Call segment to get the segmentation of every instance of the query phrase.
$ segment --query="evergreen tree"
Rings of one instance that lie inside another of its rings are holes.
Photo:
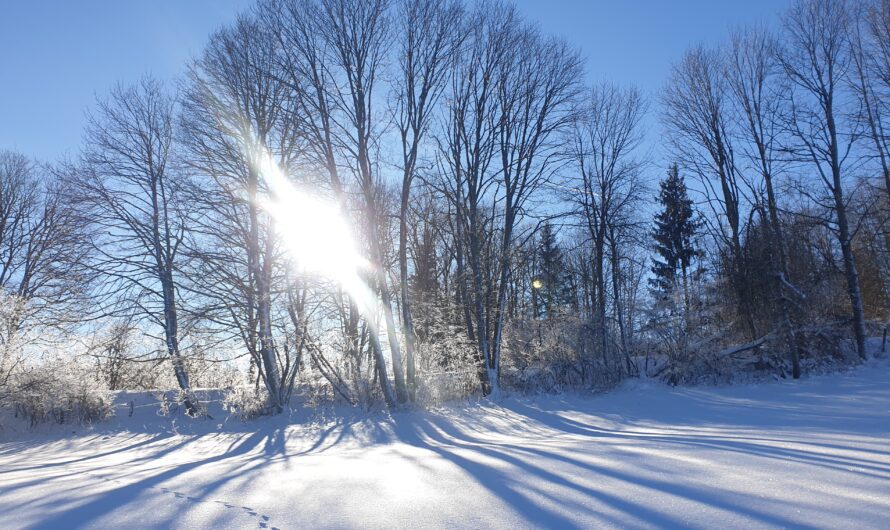
[[[435,234],[432,226],[428,223],[423,223],[419,235],[416,224],[413,231],[414,249],[414,272],[409,278],[409,287],[412,299],[412,323],[413,331],[418,339],[425,340],[429,338],[431,324],[435,319],[439,286],[437,271],[437,260]]]
[[[420,234],[414,233],[415,244],[414,261],[415,270],[409,281],[413,297],[422,302],[429,302],[434,299],[439,288],[437,276],[437,262],[435,234],[430,224],[425,223]]]
[[[681,283],[685,287],[687,275],[692,260],[699,253],[692,242],[700,226],[683,178],[679,173],[678,165],[674,164],[669,170],[666,179],[661,182],[658,203],[662,205],[662,210],[656,215],[653,236],[655,243],[655,250],[661,259],[655,259],[652,271],[655,277],[648,281],[657,290],[667,293],[673,292]]]
[[[539,311],[547,315],[552,315],[554,309],[566,303],[569,299],[567,276],[562,250],[557,242],[555,233],[550,223],[545,223],[542,228],[538,260],[540,267],[540,273],[533,282],[533,286],[540,300]]]

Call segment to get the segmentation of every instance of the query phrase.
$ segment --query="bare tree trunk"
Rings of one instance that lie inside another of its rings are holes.
[[[396,400],[393,395],[389,381],[385,360],[377,331],[379,323],[369,319],[368,324],[373,328],[370,335],[371,346],[375,361],[376,374],[379,379],[379,384],[384,397],[385,402],[387,406],[392,407],[396,405]]]
[[[597,330],[600,343],[601,354],[607,367],[609,366],[610,362],[608,343],[607,321],[606,314],[606,287],[604,267],[605,255],[604,248],[605,244],[604,237],[604,227],[602,221],[594,242],[594,248],[595,252],[594,257],[595,285],[597,296],[596,302],[597,320]]]
[[[506,309],[506,293],[510,285],[512,259],[511,255],[514,223],[511,212],[508,211],[502,242],[502,256],[500,262],[500,275],[497,296],[495,319],[495,325],[488,368],[489,372],[489,379],[492,389],[492,393],[497,393],[500,376],[500,359],[502,338]]]
[[[172,278],[170,274],[166,274],[162,282],[164,314],[164,322],[165,342],[168,354],[172,361],[175,374],[178,384],[184,395],[183,403],[189,415],[194,415],[198,413],[198,409],[190,397],[190,387],[188,375],[179,349],[178,330],[178,321],[175,302],[175,297]]]
[[[174,277],[177,250],[183,239],[184,222],[174,203],[178,200],[171,182],[170,160],[173,143],[173,100],[166,96],[159,82],[145,77],[139,84],[131,87],[118,86],[112,91],[110,99],[99,101],[99,114],[90,118],[83,172],[73,183],[73,193],[87,223],[96,223],[102,234],[93,244],[103,258],[96,264],[121,293],[122,297],[135,294],[134,299],[147,294],[160,304],[160,309],[152,309],[149,304],[138,303],[135,309],[162,323],[166,353],[172,364],[177,383],[184,396],[184,404],[189,415],[198,414],[198,408],[190,394],[189,378],[180,348],[179,324],[177,310],[177,284]]]
[[[481,252],[480,235],[480,227],[478,227],[476,208],[471,208],[469,233],[470,261],[474,293],[475,324],[480,355],[484,362],[484,375],[481,382],[483,387],[483,395],[489,395],[493,390],[493,385],[497,384],[491,380],[491,369],[492,363],[490,346],[488,340],[488,326],[484,304],[484,295],[485,289],[483,285]]]
[[[269,394],[272,407],[277,413],[282,410],[281,398],[279,385],[280,379],[277,360],[275,355],[271,327],[271,296],[265,266],[261,261],[262,255],[260,250],[258,209],[258,182],[259,176],[255,167],[249,170],[248,192],[249,196],[248,210],[249,214],[249,242],[248,267],[253,277],[256,290],[257,320],[258,326],[259,354],[262,360],[262,369],[265,375],[263,380]],[[267,256],[267,260],[272,258]]]
[[[403,170],[399,215],[399,244],[398,251],[403,332],[405,336],[408,398],[413,401],[415,397],[416,375],[415,357],[416,339],[411,309],[411,299],[408,280],[407,245],[407,219],[411,188],[415,173],[420,145],[424,137],[436,102],[443,90],[456,49],[463,37],[459,25],[463,13],[456,3],[427,0],[404,0],[401,6],[399,32],[402,36],[400,53],[401,79],[400,93],[397,97],[396,121],[401,135]]]
[[[792,363],[792,374],[795,379],[801,376],[800,359],[800,349],[792,317],[792,307],[786,245],[780,218],[775,190],[773,173],[774,151],[779,120],[782,88],[775,80],[775,56],[778,43],[761,28],[733,35],[729,69],[729,82],[742,113],[742,121],[753,148],[748,155],[759,168],[767,196],[767,222],[771,239],[770,252],[771,266],[776,284],[775,289],[780,311],[780,317]]]
[[[407,383],[408,397],[411,401],[415,401],[416,391],[416,367],[415,363],[416,337],[412,316],[408,277],[407,238],[407,217],[410,192],[410,180],[404,179],[402,188],[399,219],[399,256],[400,287],[402,316],[402,327],[405,338],[407,371]]]
[[[852,235],[850,231],[845,199],[842,188],[840,165],[835,162],[832,166],[833,191],[838,229],[838,235],[841,247],[848,294],[851,305],[855,341],[858,354],[861,359],[866,359],[868,355],[865,345],[866,338],[865,321],[863,305],[859,282],[859,276],[852,248]],[[836,139],[832,142],[833,159],[837,160],[838,155],[837,150],[836,131],[833,118],[829,117],[829,133],[831,137]]]
[[[831,195],[837,227],[836,232],[842,253],[844,273],[851,306],[853,331],[858,355],[863,359],[867,358],[865,320],[858,272],[852,248],[852,237],[847,212],[847,198],[843,190],[843,175],[842,166],[858,136],[853,125],[851,133],[845,135],[847,142],[845,153],[841,153],[837,119],[841,114],[837,109],[845,75],[849,66],[849,41],[852,21],[848,3],[835,0],[797,0],[785,16],[784,25],[790,41],[780,59],[785,72],[793,82],[809,100],[799,101],[793,100],[788,125],[799,144],[795,150],[804,159],[812,163]]]
[[[615,318],[617,322],[619,331],[619,343],[621,352],[625,358],[627,366],[628,373],[631,373],[633,369],[628,348],[624,309],[624,305],[622,301],[620,285],[620,258],[618,246],[614,233],[611,233],[609,238],[611,265],[611,273]]]

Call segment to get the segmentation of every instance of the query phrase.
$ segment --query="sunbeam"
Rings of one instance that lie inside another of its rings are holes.
[[[354,301],[364,316],[376,314],[376,298],[362,276],[371,264],[357,250],[352,230],[336,203],[302,191],[296,187],[269,155],[263,155],[260,167],[261,173],[270,190],[270,196],[259,205],[275,219],[275,228],[285,245],[292,263],[297,270],[319,276],[337,282]]]

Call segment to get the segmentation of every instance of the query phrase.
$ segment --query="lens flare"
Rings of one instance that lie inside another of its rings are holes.
[[[260,171],[270,190],[270,197],[261,202],[261,207],[273,217],[276,229],[285,244],[294,266],[299,270],[317,275],[336,282],[349,294],[365,315],[375,314],[376,298],[362,277],[362,273],[369,267],[368,261],[357,251],[351,229],[337,204],[299,190],[280,169],[269,156],[264,156]]]

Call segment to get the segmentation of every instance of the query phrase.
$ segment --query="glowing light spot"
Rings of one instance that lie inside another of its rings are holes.
[[[267,155],[261,165],[261,173],[271,191],[271,198],[262,202],[260,206],[274,218],[276,230],[285,244],[294,266],[299,270],[317,275],[339,283],[344,290],[350,295],[365,315],[375,314],[377,302],[376,298],[362,278],[362,271],[368,268],[369,262],[357,251],[350,227],[337,204],[299,190]]]

